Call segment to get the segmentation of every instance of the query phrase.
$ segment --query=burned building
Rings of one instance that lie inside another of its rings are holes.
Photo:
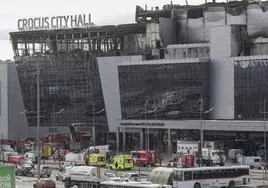
[[[268,1],[232,1],[225,3],[213,2],[200,5],[178,5],[170,4],[149,9],[136,6],[136,23],[123,25],[50,30],[22,31],[10,33],[28,121],[30,126],[35,126],[36,119],[36,86],[35,77],[38,67],[40,67],[41,101],[41,124],[46,127],[61,126],[68,126],[74,123],[80,123],[95,127],[100,131],[117,132],[117,148],[119,148],[119,139],[123,140],[122,148],[144,147],[154,148],[172,148],[172,144],[178,139],[201,139],[202,132],[207,140],[215,139],[215,135],[222,139],[242,137],[246,139],[259,136],[259,132],[263,131],[263,115],[267,91],[266,64],[268,52],[267,32],[268,24],[263,21],[267,16]],[[243,130],[242,136],[238,133]]]
[[[37,88],[36,79],[37,71],[40,70],[40,119],[41,127],[48,127],[48,133],[59,132],[61,127],[67,127],[73,124],[81,124],[89,126],[95,126],[97,130],[102,130],[103,134],[108,131],[106,113],[101,87],[96,57],[103,56],[134,55],[143,53],[140,45],[135,45],[137,35],[142,35],[145,31],[145,25],[128,24],[130,25],[109,26],[97,27],[86,29],[75,29],[44,31],[25,31],[12,33],[10,34],[13,46],[16,64],[27,118],[30,127],[36,127],[37,117]]]
[[[136,146],[147,149],[155,148],[159,149],[166,148],[172,149],[177,139],[188,139],[201,140],[203,136],[207,140],[219,139],[225,142],[225,146],[234,147],[236,143],[225,141],[238,139],[249,140],[254,138],[258,140],[264,128],[264,121],[267,102],[267,68],[267,32],[268,24],[262,21],[267,15],[267,1],[231,1],[227,3],[212,2],[200,5],[166,5],[161,9],[157,7],[148,9],[137,6],[136,11],[136,20],[138,24],[146,24],[148,33],[153,33],[149,26],[153,25],[159,32],[159,40],[156,46],[151,48],[151,56],[111,57],[99,57],[98,62],[108,122],[110,130],[122,132],[123,149],[127,149],[131,143],[129,138],[136,137]],[[106,67],[111,71],[116,75],[109,75]]]

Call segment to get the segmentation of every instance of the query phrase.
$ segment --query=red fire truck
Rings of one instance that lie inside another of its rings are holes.
[[[172,157],[172,158],[168,166],[171,167],[187,168],[191,168],[195,167],[195,162],[196,158],[194,154],[181,154],[181,155],[174,157],[176,156]]]
[[[155,151],[147,150],[143,150],[139,151],[131,151],[133,160],[135,164],[135,165],[140,166],[154,166],[158,163],[160,163],[159,155]]]

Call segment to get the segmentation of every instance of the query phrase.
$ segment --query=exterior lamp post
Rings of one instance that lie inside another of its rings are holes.
[[[61,114],[64,110],[64,108],[63,108],[57,112],[54,112],[55,108],[53,104],[53,126],[54,140],[55,142],[56,134],[56,125],[55,127],[56,123],[56,116],[57,114]],[[59,168],[61,168],[61,165],[60,152],[58,147],[58,156],[59,164]]]
[[[200,148],[201,146],[200,151],[200,166],[202,166],[202,162],[203,158],[202,149],[204,145],[204,134],[203,119],[203,114],[207,114],[211,112],[212,110],[213,112],[213,107],[212,107],[208,110],[207,111],[203,111],[203,100],[201,100],[200,107]]]
[[[40,69],[39,64],[37,59],[37,73],[36,77],[37,87],[37,151],[38,149],[37,154],[37,158],[38,160],[37,159],[38,169],[37,167],[38,175],[38,182],[40,179]]]
[[[267,153],[267,149],[266,148],[267,146],[266,141],[267,143],[266,132],[266,114],[267,113],[266,110],[266,99],[264,99],[263,104],[263,112],[260,113],[263,114],[263,134],[264,140],[263,138],[264,146],[264,160],[265,164],[263,168],[263,186],[264,184],[264,180],[267,176],[266,171]]]

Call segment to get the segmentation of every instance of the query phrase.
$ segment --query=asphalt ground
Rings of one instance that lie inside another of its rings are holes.
[[[16,188],[33,188],[33,184],[37,181],[37,178],[33,177],[17,176],[16,177]],[[53,170],[52,172],[51,179],[55,181],[56,185],[56,188],[64,188],[64,184],[62,182],[58,181],[57,182],[55,176],[57,172],[57,170]]]
[[[266,174],[264,170],[252,170],[250,171],[251,175],[251,185],[245,187],[252,188],[261,187],[263,185],[268,188],[268,171],[267,169]],[[16,179],[16,188],[33,188],[33,184],[37,181],[37,178],[33,177],[29,177],[17,176]],[[119,175],[121,175],[127,172],[131,172],[140,173],[141,176],[146,177],[147,177],[150,172],[154,167],[137,167],[130,171],[112,171]],[[56,188],[64,188],[64,184],[62,182],[58,181],[57,182],[55,176],[58,172],[58,170],[59,166],[57,162],[56,164],[52,161],[46,161],[46,164],[50,166],[53,170],[52,171],[51,179],[55,181],[56,183]]]

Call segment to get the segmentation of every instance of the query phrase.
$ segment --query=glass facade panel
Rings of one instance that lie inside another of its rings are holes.
[[[134,65],[122,66],[118,66],[121,103],[122,117],[124,119],[164,119],[168,120],[177,119],[196,119],[200,118],[200,109],[201,105],[204,112],[209,108],[209,63],[175,63],[171,64]]]
[[[234,68],[234,76],[235,98],[235,119],[244,119],[253,120],[262,119],[264,114],[262,113],[264,110],[264,102],[266,99],[266,105],[268,101],[268,60],[248,60],[244,61],[239,61],[235,63]]]
[[[39,64],[40,70],[40,118],[41,126],[68,126],[74,123],[80,123],[90,125],[100,125],[107,125],[106,116],[103,97],[100,85],[100,81],[97,67],[96,58],[87,55],[79,54],[69,55],[68,59],[59,57],[53,60],[49,60],[23,61],[15,62],[18,64],[17,68],[25,107],[25,111],[30,126],[36,126],[37,114],[37,97],[36,84],[37,64]]]

